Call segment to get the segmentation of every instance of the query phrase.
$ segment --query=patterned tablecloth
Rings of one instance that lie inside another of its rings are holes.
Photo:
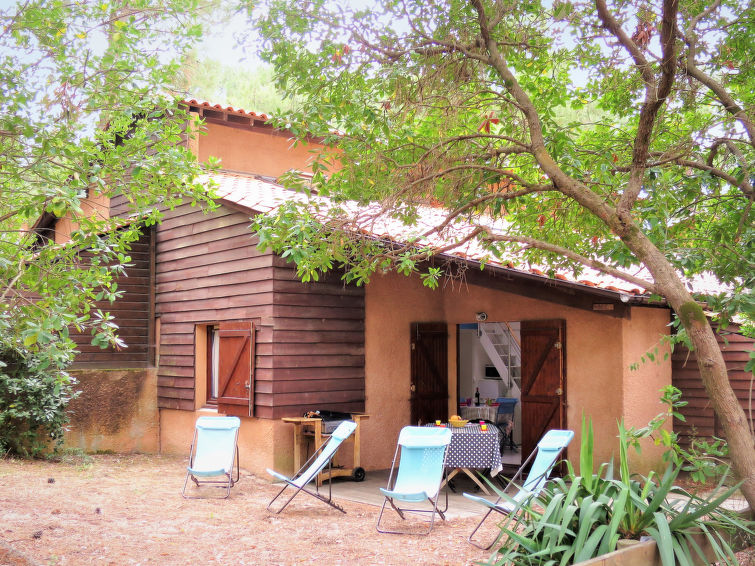
[[[470,423],[461,428],[451,427],[452,433],[452,439],[447,451],[446,468],[489,469],[493,477],[502,470],[499,433],[496,427],[488,426],[487,431],[482,431],[478,424]]]
[[[497,422],[497,416],[498,406],[488,406],[484,405],[482,406],[466,406],[459,407],[460,411],[460,415],[463,419],[472,420],[487,420],[493,422]]]

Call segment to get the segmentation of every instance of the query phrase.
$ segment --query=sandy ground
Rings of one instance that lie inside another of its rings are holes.
[[[186,462],[180,458],[134,455],[99,455],[56,463],[0,459],[0,565],[11,564],[79,565],[92,564],[131,565],[141,564],[318,565],[468,565],[487,558],[488,554],[467,544],[466,537],[476,523],[474,518],[438,522],[429,537],[379,534],[375,529],[378,507],[339,500],[347,512],[346,516],[307,496],[300,495],[281,515],[272,515],[264,508],[277,489],[266,480],[244,473],[227,500],[185,500],[180,496]]]
[[[489,554],[469,545],[465,540],[478,518],[459,518],[437,523],[430,536],[392,535],[376,533],[375,524],[379,507],[338,499],[347,512],[346,516],[307,496],[301,495],[280,515],[272,515],[264,508],[278,489],[265,479],[244,473],[227,500],[184,500],[180,494],[185,472],[185,459],[142,455],[101,455],[68,458],[58,462],[0,459],[0,566],[112,564],[116,565],[183,565],[206,564],[251,565],[469,565],[485,561]],[[742,566],[755,566],[755,548],[737,554]]]

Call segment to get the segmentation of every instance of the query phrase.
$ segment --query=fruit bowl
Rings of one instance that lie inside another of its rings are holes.
[[[464,419],[457,419],[453,420],[449,420],[449,425],[453,427],[460,428],[464,427],[469,421]]]

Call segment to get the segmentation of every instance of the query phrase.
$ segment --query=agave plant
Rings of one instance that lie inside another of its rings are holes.
[[[698,541],[700,536],[705,537],[717,560],[724,564],[738,564],[729,540],[734,532],[752,533],[752,523],[719,507],[739,486],[716,490],[714,495],[704,498],[691,494],[675,485],[681,466],[670,462],[662,475],[651,473],[647,477],[630,474],[628,448],[632,443],[623,424],[619,423],[620,454],[619,477],[614,479],[612,463],[603,463],[594,472],[592,424],[583,420],[580,453],[580,476],[567,461],[567,474],[550,482],[538,498],[527,503],[523,513],[501,524],[501,530],[509,539],[491,558],[489,563],[504,565],[565,565],[580,562],[615,550],[620,539],[648,537],[656,541],[664,566],[693,565],[695,556],[705,560],[704,552]]]

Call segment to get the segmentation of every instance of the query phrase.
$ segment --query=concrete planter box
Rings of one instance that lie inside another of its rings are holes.
[[[627,545],[621,548],[623,541],[619,541],[619,549],[613,552],[577,564],[581,566],[662,566],[661,558],[654,540],[641,542],[637,541],[627,541]],[[712,563],[713,559],[713,552],[704,535],[696,535],[696,541],[708,558],[708,562],[702,562],[692,550],[693,558],[695,564],[700,566]]]

